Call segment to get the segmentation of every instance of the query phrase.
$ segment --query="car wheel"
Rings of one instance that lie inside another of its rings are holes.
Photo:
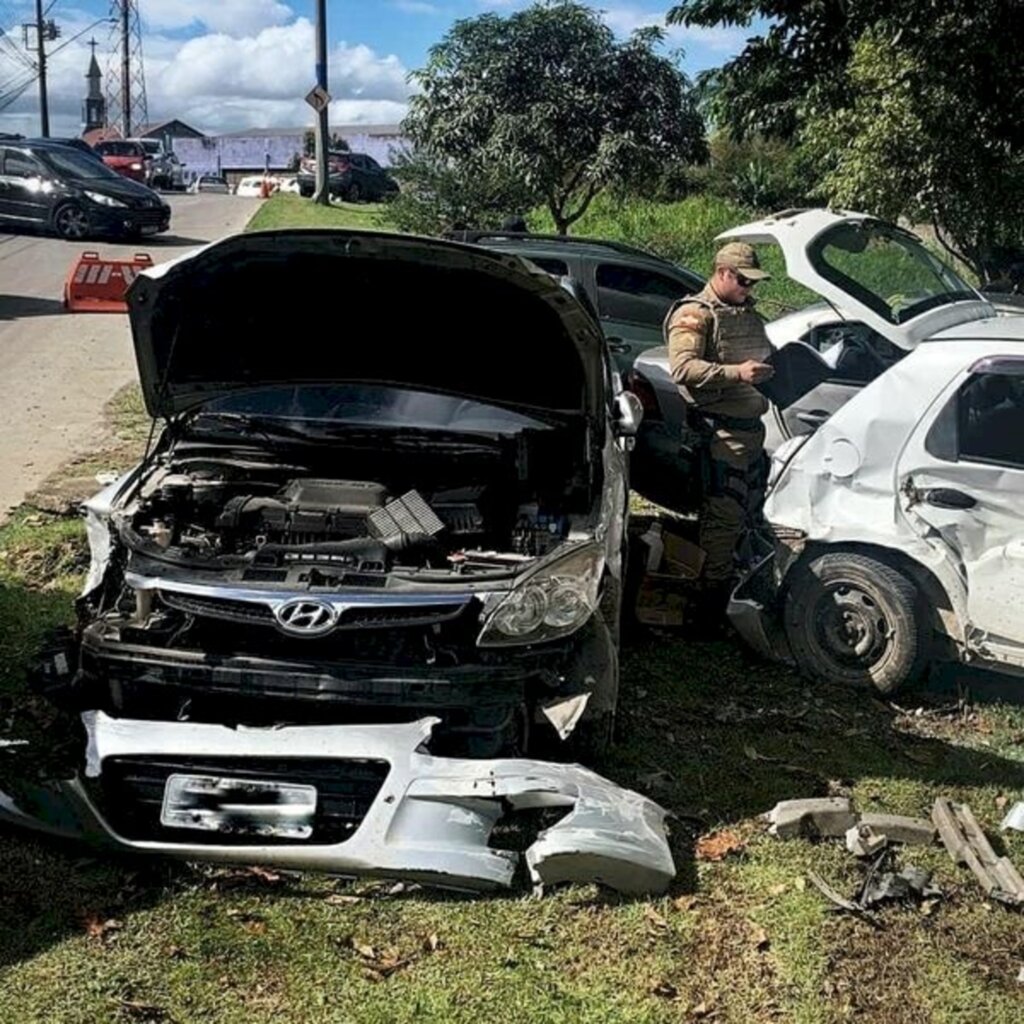
[[[53,225],[56,232],[60,237],[69,240],[81,240],[87,236],[89,227],[88,215],[77,203],[67,202],[58,207],[53,216]]]
[[[357,183],[354,183],[348,188],[346,197],[349,202],[356,203],[360,201],[362,197],[362,193],[360,187]]]
[[[814,679],[858,685],[869,683],[881,694],[890,694],[922,672],[928,653],[928,630],[921,594],[912,582],[898,570],[874,558],[852,553],[829,553],[796,568],[785,604],[784,626],[791,649],[799,668]]]

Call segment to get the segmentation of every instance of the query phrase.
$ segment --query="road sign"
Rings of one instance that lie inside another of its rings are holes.
[[[326,89],[319,85],[315,85],[305,97],[305,101],[318,113],[322,112],[327,106],[331,100],[331,96]]]

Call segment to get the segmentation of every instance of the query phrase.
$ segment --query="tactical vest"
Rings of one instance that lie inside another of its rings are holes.
[[[714,325],[711,337],[706,340],[704,357],[707,361],[725,364],[737,364],[750,360],[763,362],[772,351],[765,332],[763,323],[750,305],[733,306],[725,303],[708,301],[702,294],[687,297],[673,304],[664,321],[663,334],[667,345],[669,321],[679,306],[689,304],[700,305],[711,313]],[[760,417],[768,408],[768,402],[753,385],[742,382],[734,382],[713,390],[696,390],[681,388],[692,403],[703,410],[739,417]]]

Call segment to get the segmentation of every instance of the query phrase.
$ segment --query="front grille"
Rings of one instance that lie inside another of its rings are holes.
[[[464,603],[449,603],[445,604],[413,605],[386,605],[366,607],[355,607],[347,609],[340,615],[336,628],[343,629],[370,628],[383,628],[395,626],[408,626],[425,625],[442,622],[455,618],[465,607]]]
[[[133,225],[140,228],[148,226],[159,227],[168,221],[168,212],[161,206],[145,208],[136,208],[131,211],[130,219]]]
[[[161,600],[171,608],[196,616],[223,619],[229,621],[250,624],[267,624],[272,625],[275,621],[271,609],[265,605],[243,601],[185,594],[171,591],[160,591]]]
[[[284,759],[199,757],[114,757],[104,760],[98,796],[109,824],[123,837],[131,840],[218,845],[280,845],[285,844],[336,845],[354,836],[378,794],[390,768],[386,761],[377,760]],[[226,777],[235,780],[257,780],[314,786],[318,794],[311,838],[302,840],[164,827],[159,820],[167,777],[175,773]]]
[[[335,628],[346,630],[420,626],[444,622],[456,618],[465,607],[465,601],[418,605],[390,604],[350,607],[342,612]],[[171,591],[161,591],[160,596],[163,602],[171,608],[200,617],[219,619],[244,624],[275,625],[276,621],[270,608],[263,604],[219,598],[183,594]]]

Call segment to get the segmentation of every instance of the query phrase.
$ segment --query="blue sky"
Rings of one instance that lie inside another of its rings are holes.
[[[139,0],[150,120],[178,117],[207,132],[307,124],[312,115],[301,99],[314,83],[313,0]],[[424,64],[429,48],[443,37],[455,20],[491,11],[504,15],[527,5],[530,0],[328,0],[329,88],[333,98],[330,117],[333,124],[394,123],[403,116],[410,91],[407,74]],[[62,29],[49,62],[51,133],[76,134],[79,130],[90,36],[100,41],[97,56],[102,68],[107,64],[109,25],[93,23],[108,16],[109,0],[50,0],[48,14]],[[739,51],[751,31],[742,28],[686,29],[672,28],[666,48],[685,52],[680,64],[688,74],[719,65]],[[21,24],[33,18],[34,0],[0,0],[0,25],[7,33],[5,46],[0,47],[0,96],[32,75],[17,53],[21,48]],[[672,0],[611,0],[592,4],[617,34],[623,37],[640,25],[661,24]],[[20,97],[0,111],[0,131],[38,132],[38,88],[31,84]]]

